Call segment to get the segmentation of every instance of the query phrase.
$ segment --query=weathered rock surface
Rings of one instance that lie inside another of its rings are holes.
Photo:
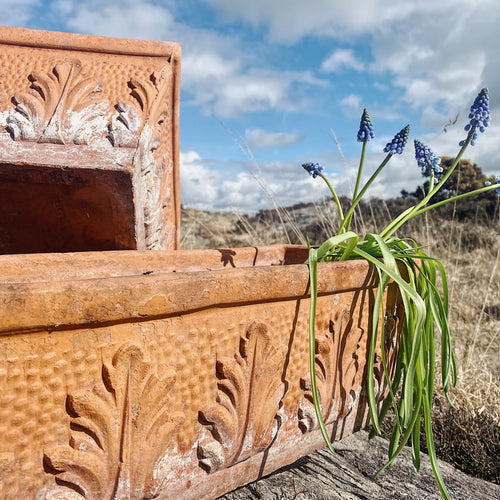
[[[334,457],[326,448],[300,459],[292,465],[281,469],[271,475],[225,495],[219,498],[226,500],[244,500],[253,499],[276,500],[331,500],[338,499],[347,500],[370,499],[391,500],[414,499],[437,500],[441,498],[427,455],[422,454],[421,472],[417,475],[413,470],[410,447],[404,450],[392,468],[386,470],[373,480],[373,476],[386,461],[388,442],[381,438],[375,438],[369,442],[366,431],[361,431],[335,444],[337,453]],[[467,475],[448,464],[440,461],[441,471],[451,497],[455,500],[500,498],[500,486]]]

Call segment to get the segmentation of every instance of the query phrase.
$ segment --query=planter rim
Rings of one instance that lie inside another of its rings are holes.
[[[119,38],[71,33],[2,26],[0,26],[0,38],[3,44],[42,48],[66,50],[78,50],[89,52],[157,57],[174,57],[179,58],[181,53],[181,46],[177,42],[141,40],[137,39]]]
[[[72,329],[76,327],[119,323],[132,320],[144,321],[194,312],[210,308],[235,306],[252,303],[300,299],[309,297],[309,270],[303,259],[306,248],[292,245],[271,245],[273,246],[218,250],[134,251],[97,252],[62,254],[35,254],[0,256],[0,334],[31,331]],[[376,283],[375,273],[368,263],[362,260],[319,264],[318,293],[322,295],[372,288]],[[233,257],[232,265],[221,261],[221,251]],[[186,270],[182,270],[183,259],[186,263]]]

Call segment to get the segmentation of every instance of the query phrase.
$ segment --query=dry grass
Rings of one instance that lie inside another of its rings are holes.
[[[441,259],[447,271],[450,291],[450,323],[459,373],[458,385],[451,393],[455,408],[449,406],[440,393],[436,395],[433,415],[436,444],[439,456],[468,473],[500,484],[500,254],[500,223],[497,212],[488,226],[469,220],[461,221],[425,216],[405,227],[405,236],[410,236],[427,247],[426,252]],[[208,248],[264,245],[276,243],[303,243],[300,233],[309,237],[312,243],[319,243],[334,234],[338,221],[332,201],[324,201],[317,205],[300,205],[288,209],[288,215],[278,217],[274,211],[265,211],[253,216],[223,213],[210,213],[186,208],[182,213],[182,248]],[[365,205],[355,219],[355,229],[360,233],[379,231],[390,216],[399,213],[407,203],[403,200],[382,201],[378,200]]]

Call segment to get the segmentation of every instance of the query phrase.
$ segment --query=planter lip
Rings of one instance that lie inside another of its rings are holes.
[[[309,272],[307,264],[297,263],[297,257],[303,257],[307,247],[286,245],[216,250],[136,251],[120,251],[61,254],[33,254],[0,256],[0,333],[69,329],[84,325],[92,326],[137,320],[144,321],[189,313],[211,308],[305,298],[309,297]],[[321,263],[318,275],[318,293],[324,295],[375,287],[374,272],[365,260],[334,263]],[[221,254],[232,256],[234,267],[221,261]],[[180,271],[184,260],[187,270]],[[294,257],[287,260],[287,252]]]
[[[0,37],[2,44],[51,49],[68,50],[79,50],[85,52],[144,56],[149,57],[169,57],[180,58],[181,48],[180,43],[165,41],[152,41],[136,39],[120,38],[51,31],[23,28],[0,26]]]

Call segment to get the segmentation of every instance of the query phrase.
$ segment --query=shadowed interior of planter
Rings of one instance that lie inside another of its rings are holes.
[[[25,165],[21,168],[17,165],[2,164],[0,171],[0,254],[20,254],[50,252],[95,251],[136,248],[133,233],[135,221],[133,204],[127,195],[132,189],[131,174],[127,171],[111,171],[77,168],[59,168]]]

